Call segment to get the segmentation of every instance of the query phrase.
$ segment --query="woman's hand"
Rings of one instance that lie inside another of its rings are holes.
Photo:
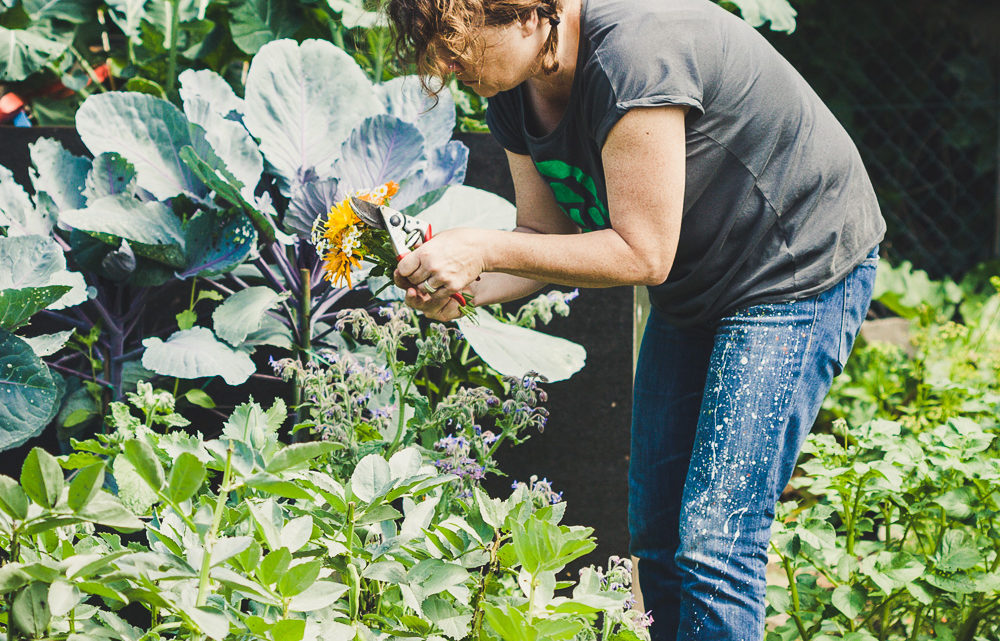
[[[431,318],[444,321],[452,320],[460,316],[459,305],[450,295],[457,293],[472,293],[470,287],[485,269],[485,247],[483,230],[459,228],[443,231],[401,259],[394,274],[394,280],[397,286],[406,290],[406,303]]]

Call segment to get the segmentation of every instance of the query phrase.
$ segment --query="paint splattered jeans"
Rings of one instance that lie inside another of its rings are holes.
[[[653,616],[652,641],[760,641],[764,634],[766,553],[776,503],[792,472],[800,449],[834,377],[842,369],[870,303],[878,258],[875,251],[839,284],[817,296],[792,302],[751,306],[726,317],[713,329],[675,329],[654,312],[645,331],[635,379],[629,486],[629,522],[632,554],[639,558],[639,576],[645,607]]]

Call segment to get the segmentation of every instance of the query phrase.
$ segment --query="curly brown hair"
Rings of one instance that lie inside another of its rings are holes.
[[[485,48],[481,30],[484,26],[503,26],[519,21],[524,22],[532,12],[550,23],[551,29],[540,53],[540,68],[545,74],[558,70],[557,49],[559,16],[562,0],[386,0],[384,7],[391,26],[394,50],[399,59],[414,62],[428,92],[437,95],[443,88],[443,84],[436,87],[430,87],[426,79],[433,78],[443,81],[450,74],[449,63],[455,62],[474,66]]]

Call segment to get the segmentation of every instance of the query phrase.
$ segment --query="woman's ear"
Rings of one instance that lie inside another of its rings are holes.
[[[520,29],[522,37],[529,37],[534,35],[541,25],[541,20],[537,11],[529,11],[520,21]]]

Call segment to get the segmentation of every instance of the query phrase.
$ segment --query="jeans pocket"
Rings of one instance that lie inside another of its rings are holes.
[[[870,306],[879,259],[876,249],[845,278],[843,296],[843,315],[842,319],[840,345],[835,371],[835,376],[842,372]]]

